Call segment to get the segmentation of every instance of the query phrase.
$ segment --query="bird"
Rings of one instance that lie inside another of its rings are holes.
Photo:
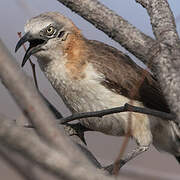
[[[153,74],[139,66],[126,54],[111,46],[99,41],[87,39],[82,33],[80,29],[68,18],[58,12],[45,12],[28,20],[24,28],[25,32],[24,36],[19,40],[14,51],[17,51],[24,43],[29,42],[29,47],[25,54],[22,63],[23,67],[31,55],[35,56],[41,69],[53,87],[72,113],[97,111],[115,107],[123,106],[126,102],[139,107],[145,107],[164,112],[170,113],[171,111],[163,94],[159,84]],[[159,151],[167,152],[176,157],[180,164],[180,132],[179,127],[174,121],[170,120],[166,121],[160,118],[150,115],[132,112],[131,115],[131,136],[137,144],[137,147],[124,158],[125,163],[142,153],[148,150],[152,143]],[[102,117],[87,118],[79,120],[82,125],[92,130],[101,132],[108,135],[119,136],[124,136],[128,133],[129,120],[128,122],[129,112],[122,112],[120,113],[112,114]],[[137,91],[132,97],[132,91]],[[141,82],[138,88],[137,84]]]

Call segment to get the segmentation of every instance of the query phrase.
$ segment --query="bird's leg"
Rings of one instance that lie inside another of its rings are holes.
[[[117,175],[117,172],[118,174],[120,168],[123,166],[129,161],[142,153],[148,150],[149,148],[149,146],[139,146],[131,152],[126,155],[127,156],[121,159],[116,161],[113,166],[112,170],[112,174]],[[108,170],[109,170],[111,169],[109,165]]]
[[[122,162],[124,162],[124,165],[126,163],[140,154],[148,150],[149,148],[149,146],[140,146],[135,149],[130,153],[128,153],[126,157],[122,159]]]

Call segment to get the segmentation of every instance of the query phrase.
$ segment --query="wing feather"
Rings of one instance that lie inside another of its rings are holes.
[[[104,74],[105,79],[102,83],[105,87],[117,93],[125,96],[131,99],[140,101],[147,107],[152,109],[159,110],[165,112],[170,112],[170,110],[160,88],[159,84],[151,74],[137,65],[131,58],[115,48],[112,47],[101,42],[96,41],[92,40],[87,40],[91,50],[92,50],[88,55],[88,61],[93,64],[93,65],[97,71]],[[136,91],[137,87],[139,88],[135,94],[131,93]],[[91,52],[94,51],[94,53]]]

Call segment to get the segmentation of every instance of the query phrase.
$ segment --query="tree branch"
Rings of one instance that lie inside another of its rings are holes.
[[[165,43],[171,46],[175,45],[175,44],[179,43],[179,38],[176,30],[176,26],[174,17],[172,12],[167,1],[168,0],[136,0],[136,2],[140,3],[147,11],[150,17],[151,21],[151,23],[155,37],[157,38],[158,42]]]
[[[39,94],[32,83],[32,81],[21,71],[18,68],[14,58],[10,54],[1,41],[0,42],[0,55],[1,53],[0,62],[0,77],[3,83],[9,90],[15,100],[20,107],[36,129],[36,132],[40,134],[40,137],[47,141],[48,143],[53,144],[60,149],[64,151],[67,155],[72,156],[81,156],[81,160],[88,163],[87,159],[80,153],[79,149],[73,145],[71,141],[60,131],[57,125],[54,117],[48,108],[44,103],[44,102],[39,96]]]
[[[78,157],[79,161],[81,161],[88,165],[90,164],[85,157],[73,143],[62,133],[56,123],[55,119],[40,97],[38,92],[33,85],[31,80],[24,74],[20,71],[15,63],[15,59],[7,53],[8,51],[0,40],[0,55],[1,53],[0,62],[0,76],[4,84],[9,90],[15,99],[17,103],[24,112],[26,116],[30,119],[32,124],[35,128],[37,132],[41,135],[40,137],[45,139],[48,144],[56,145],[58,148],[60,150],[70,157],[74,157],[74,156]],[[78,142],[80,148],[87,156],[93,164],[99,167],[100,165],[96,161],[95,157],[84,147],[83,148],[82,143],[77,136],[71,136],[71,138]],[[58,117],[62,117],[60,113],[53,107],[45,97],[41,95],[53,113]],[[65,131],[68,133],[68,130]]]
[[[17,172],[18,172],[19,175],[23,178],[27,180],[38,180],[40,177],[39,178],[36,173],[29,169],[27,169],[27,165],[23,164],[25,163],[19,162],[13,155],[15,154],[13,154],[14,152],[7,147],[2,147],[1,145],[0,150],[0,154],[1,158],[5,160],[5,162]],[[29,161],[28,163],[30,163]]]
[[[151,18],[152,28],[153,26],[153,31],[158,41],[158,42],[145,35],[134,27],[132,25],[96,0],[57,0],[74,11],[91,23],[96,27],[106,33],[110,37],[112,38],[141,60],[147,65],[149,64],[149,61],[153,59],[153,64],[149,67],[155,75],[158,73],[158,78],[162,88],[165,96],[166,96],[170,106],[175,113],[180,117],[180,95],[179,91],[180,87],[180,74],[178,68],[180,68],[180,61],[177,60],[180,59],[180,49],[178,44],[179,40],[176,30],[173,14],[170,10],[168,3],[164,0],[135,0],[140,3],[142,6],[146,8]],[[176,86],[173,89],[172,86]]]
[[[82,156],[69,156],[64,152],[58,150],[49,144],[47,144],[40,139],[35,133],[32,133],[32,130],[27,131],[27,129],[21,128],[12,123],[4,116],[0,114],[0,142],[3,146],[3,144],[19,153],[32,162],[38,164],[42,168],[50,172],[58,177],[65,179],[72,180],[76,179],[81,180],[87,179],[91,180],[101,179],[110,180],[114,178],[107,177],[95,168],[89,163],[82,161]],[[73,155],[72,150],[67,148],[69,152],[70,150]],[[34,148],[30,148],[30,146],[33,147]]]
[[[99,111],[89,112],[80,113],[74,114],[64,118],[61,118],[60,121],[61,124],[73,121],[74,120],[85,118],[94,117],[103,117],[103,116],[115,113],[128,112],[135,112],[145,114],[151,115],[162,118],[164,120],[174,120],[176,117],[176,115],[174,114],[167,113],[155,110],[149,108],[139,107],[134,106],[127,103],[123,106],[109,109]]]
[[[29,133],[11,125],[6,124],[5,117],[0,118],[0,135],[1,143],[7,145],[11,148],[22,152],[29,160],[37,162],[41,167],[64,179],[101,179],[99,178],[110,179],[95,170],[82,155],[67,139],[63,134],[59,132],[59,128],[56,127],[55,120],[33,87],[29,79],[21,72],[16,70],[17,65],[11,62],[12,57],[8,55],[8,52],[0,41],[0,52],[1,56],[0,61],[0,75],[3,82],[15,97],[16,101],[30,120],[37,131],[46,141],[42,141],[36,134],[29,136]],[[136,0],[140,3],[147,9],[151,17],[151,21],[154,33],[158,41],[159,53],[154,59],[157,65],[157,70],[161,84],[167,97],[175,112],[180,116],[179,102],[180,98],[179,94],[180,78],[178,70],[180,67],[180,63],[178,60],[180,57],[179,39],[175,27],[172,14],[166,0],[161,0],[157,1],[153,0]],[[120,43],[137,57],[147,64],[150,54],[149,52],[156,42],[152,39],[142,33],[126,21],[104,6],[95,0],[58,0],[73,10],[77,12],[111,37]],[[78,118],[92,117],[91,113],[89,117],[87,114],[79,114],[74,118]],[[167,14],[163,17],[163,8],[166,8]],[[29,144],[30,144],[38,148],[29,148]],[[90,112],[93,113],[100,113],[103,117],[102,112]],[[139,112],[140,110],[135,111],[137,107],[132,107],[135,108],[134,112]],[[57,116],[61,117],[62,116],[57,113]],[[170,115],[165,113],[164,116]],[[95,114],[98,118],[99,114]],[[58,162],[63,161],[63,164]]]
[[[146,64],[148,64],[148,60],[149,54],[152,50],[152,48],[156,43],[156,41],[151,38],[140,31],[138,29],[111,10],[96,0],[57,0],[72,10],[91,23],[97,28],[99,29],[105,33],[110,37],[121,44],[121,45],[134,55],[141,60]]]
[[[172,111],[176,113],[179,118],[179,123],[180,121],[180,90],[179,92],[180,86],[180,60],[179,62],[180,56],[180,42],[176,29],[174,18],[167,1],[165,0],[135,0],[139,3],[144,7],[146,8],[149,15],[151,19],[151,22],[154,34],[157,40],[159,51],[153,59],[153,61],[155,65],[155,70],[166,99],[167,99]]]
[[[0,42],[0,52],[1,56],[0,61],[0,79],[1,77],[3,83],[7,88],[15,99],[17,103],[31,122],[36,128],[38,133],[49,140],[52,140],[54,135],[59,136],[59,131],[55,125],[55,121],[53,121],[54,118],[47,107],[45,105],[41,98],[39,96],[37,91],[32,83],[32,82],[23,72],[19,70],[15,60],[9,53],[5,46],[3,44],[1,40]],[[47,123],[49,127],[48,128],[46,124],[45,126],[45,122]]]

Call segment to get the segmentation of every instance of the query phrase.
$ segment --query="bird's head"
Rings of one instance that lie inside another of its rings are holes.
[[[52,51],[58,47],[59,49],[59,53],[62,53],[63,48],[69,34],[73,34],[75,32],[79,32],[79,30],[72,22],[72,21],[60,14],[56,12],[47,12],[49,13],[44,13],[30,19],[25,26],[25,34],[18,42],[15,49],[15,53],[27,40],[30,44],[28,49],[27,50],[23,59],[22,66],[27,62],[28,58],[32,55],[34,55],[39,58],[46,58],[50,55],[52,55]]]

